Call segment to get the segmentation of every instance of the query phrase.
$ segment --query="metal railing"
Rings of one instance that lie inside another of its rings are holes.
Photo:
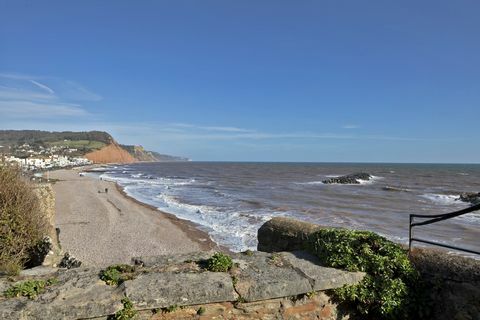
[[[414,241],[428,244],[438,246],[469,253],[480,255],[480,252],[468,249],[458,247],[450,245],[440,243],[428,240],[413,237],[412,232],[413,227],[421,226],[430,224],[460,216],[469,213],[480,210],[480,204],[477,204],[468,208],[450,213],[434,215],[428,215],[410,214],[409,233],[409,252],[411,252],[412,242]],[[424,221],[418,222],[414,222],[414,218],[429,219]]]

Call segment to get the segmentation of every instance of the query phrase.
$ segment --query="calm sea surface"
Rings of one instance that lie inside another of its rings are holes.
[[[266,221],[275,216],[287,216],[328,226],[336,226],[375,231],[397,242],[406,243],[408,238],[408,215],[412,213],[429,214],[445,213],[470,206],[456,199],[461,192],[480,192],[480,165],[382,164],[279,163],[233,163],[189,162],[185,163],[144,163],[112,167],[100,176],[104,179],[118,182],[128,194],[141,201],[155,206],[162,210],[196,223],[211,235],[213,240],[236,251],[256,248],[256,236],[258,228]],[[431,225],[418,228],[416,234],[429,239],[480,250],[480,212]],[[366,171],[374,176],[373,180],[357,185],[329,185],[320,183],[324,178]]]

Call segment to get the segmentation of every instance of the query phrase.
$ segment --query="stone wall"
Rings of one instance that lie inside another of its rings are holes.
[[[0,319],[11,319],[34,320],[104,318],[122,310],[125,297],[131,303],[131,307],[139,312],[139,319],[327,319],[346,319],[349,312],[340,309],[330,300],[324,291],[360,282],[365,274],[361,272],[350,272],[320,266],[314,257],[301,252],[264,253],[248,252],[231,254],[232,265],[228,272],[214,272],[206,268],[207,262],[215,254],[211,252],[201,252],[177,255],[132,258],[132,265],[109,273],[108,277],[99,268],[49,269],[44,266],[32,269],[18,277],[0,278],[0,292],[21,286],[23,280],[50,281],[48,285],[32,299],[22,296],[0,295]],[[110,283],[106,278],[117,279]]]
[[[284,319],[327,320],[344,320],[349,319],[348,312],[338,307],[338,305],[331,302],[330,298],[324,292],[320,292],[315,295],[273,299],[247,303],[233,303],[229,302],[191,306],[176,309],[172,311],[160,310],[147,312],[143,311],[138,314],[137,320],[147,319],[152,320],[195,319],[202,320],[225,319],[246,320],[250,319],[257,320]]]
[[[480,319],[480,261],[450,254],[442,250],[421,248],[412,250],[410,259],[420,273],[427,290],[427,304],[429,313],[425,318],[442,320],[461,319]],[[258,232],[258,250],[267,252],[288,251],[301,249],[311,233],[324,227],[287,218],[274,218],[263,225]]]
[[[47,251],[42,253],[42,248],[38,248],[39,260],[35,265],[43,264],[44,265],[54,265],[61,259],[61,249],[59,243],[58,236],[55,227],[55,199],[52,185],[48,183],[35,184],[35,191],[40,201],[40,209],[44,214],[48,224],[46,238],[43,239],[41,246],[47,248]]]
[[[432,249],[418,248],[413,250],[410,259],[419,271],[426,285],[429,289],[428,296],[432,306],[430,316],[433,319],[447,320],[454,319],[480,319],[480,260],[476,260],[455,255],[449,254],[442,250]]]

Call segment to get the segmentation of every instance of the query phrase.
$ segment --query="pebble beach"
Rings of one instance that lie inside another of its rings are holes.
[[[58,170],[50,173],[50,178],[58,180],[53,185],[55,197],[55,226],[60,229],[59,240],[63,251],[71,253],[86,266],[105,266],[117,263],[129,263],[132,257],[192,252],[196,251],[213,249],[215,245],[205,233],[196,229],[194,225],[151,207],[140,203],[125,195],[115,183],[79,175],[79,170]]]

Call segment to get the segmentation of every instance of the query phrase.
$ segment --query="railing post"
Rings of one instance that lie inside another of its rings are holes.
[[[410,220],[409,223],[409,256],[411,253],[412,236],[412,227],[413,217],[410,213],[409,220]]]

